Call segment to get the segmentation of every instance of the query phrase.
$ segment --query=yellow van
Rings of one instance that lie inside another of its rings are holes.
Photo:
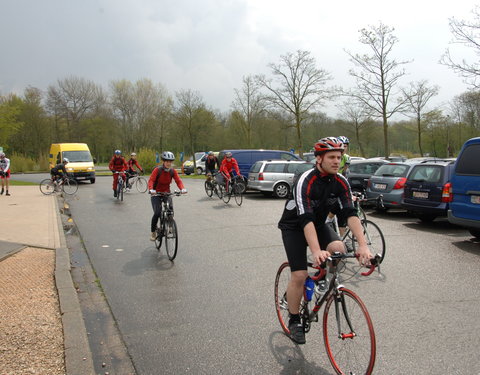
[[[84,143],[59,143],[57,144],[52,144],[50,149],[49,160],[51,168],[62,161],[66,157],[69,161],[66,168],[68,173],[73,173],[75,179],[88,179],[91,183],[95,183],[95,170],[94,163],[95,161],[92,157],[88,145]]]

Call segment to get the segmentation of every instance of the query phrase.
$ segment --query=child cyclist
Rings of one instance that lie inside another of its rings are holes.
[[[155,168],[152,173],[149,179],[148,186],[150,194],[163,193],[170,192],[170,185],[173,178],[176,184],[181,191],[182,194],[186,194],[187,192],[176,170],[172,167],[172,163],[175,158],[174,153],[165,150],[162,154],[162,165]],[[173,210],[172,199],[168,196],[155,195],[151,197],[151,201],[154,214],[153,214],[151,222],[151,235],[150,240],[155,242],[156,236],[156,229],[158,221],[161,215],[162,205],[162,199],[168,199]]]

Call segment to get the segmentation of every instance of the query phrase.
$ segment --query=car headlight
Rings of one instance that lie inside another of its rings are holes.
[[[67,171],[71,172],[72,171],[75,169],[71,168],[67,168]]]
[[[93,169],[93,167],[89,167],[88,166],[87,171],[92,171]]]

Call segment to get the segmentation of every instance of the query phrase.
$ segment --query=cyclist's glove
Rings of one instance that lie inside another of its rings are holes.
[[[152,189],[148,192],[151,194],[155,194],[156,192],[156,190]]]
[[[187,189],[182,189],[181,192],[181,194],[186,194],[187,193]]]

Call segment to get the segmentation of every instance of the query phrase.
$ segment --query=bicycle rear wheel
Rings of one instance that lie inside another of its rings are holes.
[[[43,194],[48,195],[53,194],[55,191],[55,186],[52,180],[48,178],[41,181],[39,185],[40,190]]]
[[[340,287],[338,296],[333,295],[328,298],[326,302],[323,318],[323,331],[325,347],[330,361],[337,374],[371,374],[374,368],[376,353],[376,344],[375,335],[371,319],[365,306],[358,296],[350,290]]]
[[[165,226],[165,234],[166,240],[165,242],[166,246],[166,250],[169,260],[173,261],[176,257],[178,245],[178,238],[176,222],[173,218],[169,218]]]
[[[241,205],[243,201],[243,195],[241,189],[243,188],[237,184],[235,184],[233,188],[235,201],[238,206],[242,206]]]
[[[144,193],[146,192],[148,188],[148,184],[146,179],[142,177],[138,177],[136,180],[135,184],[136,188],[139,193]]]
[[[78,190],[78,183],[76,180],[72,179],[66,179],[63,184],[62,187],[63,192],[68,195],[72,195],[76,193]]]
[[[211,182],[207,180],[204,184],[205,188],[205,191],[208,197],[212,197],[213,193],[213,190]]]
[[[276,275],[274,290],[275,302],[275,307],[277,314],[278,319],[281,326],[284,332],[288,335],[290,334],[288,327],[289,314],[287,301],[286,296],[287,287],[290,280],[290,275],[291,271],[288,262],[283,262],[279,268]]]

